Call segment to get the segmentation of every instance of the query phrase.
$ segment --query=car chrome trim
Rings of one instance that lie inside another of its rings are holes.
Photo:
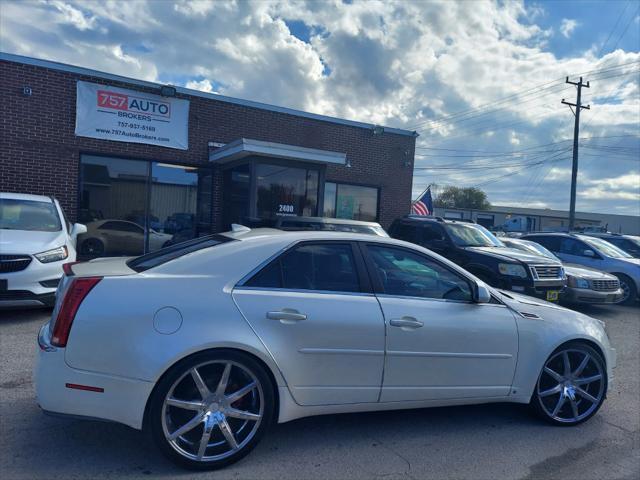
[[[384,355],[384,350],[372,350],[356,349],[322,348],[302,348],[298,349],[298,353],[309,354],[340,354],[363,355]]]
[[[428,357],[466,358],[496,359],[509,359],[514,356],[510,354],[490,353],[474,353],[452,352],[429,352],[395,351],[388,351],[385,353],[389,356],[405,356]]]
[[[40,329],[38,336],[38,344],[40,349],[46,352],[53,352],[58,350],[57,348],[51,345],[48,337],[49,329],[49,323],[45,323]]]
[[[299,289],[273,288],[267,287],[253,287],[241,286],[239,287],[235,287],[233,291],[255,291],[270,292],[281,293],[279,292],[287,293],[314,294],[342,295],[351,296],[373,297],[375,294],[360,292],[349,292],[339,291],[321,290]]]

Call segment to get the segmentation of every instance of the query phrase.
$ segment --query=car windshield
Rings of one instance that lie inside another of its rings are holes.
[[[2,198],[0,201],[0,229],[11,230],[38,231],[53,232],[61,230],[62,226],[55,205],[51,202],[11,199]]]
[[[443,225],[456,245],[462,247],[472,246],[477,247],[504,247],[503,243],[489,231],[480,225],[474,224],[460,224],[448,223]]]
[[[584,237],[580,237],[583,241],[604,255],[608,257],[617,258],[634,258],[624,251],[610,243],[606,241],[599,238],[582,236]]]
[[[534,242],[520,241],[510,241],[504,240],[506,246],[514,248],[531,253],[544,256],[556,260],[560,260],[554,254],[543,246],[539,244]]]

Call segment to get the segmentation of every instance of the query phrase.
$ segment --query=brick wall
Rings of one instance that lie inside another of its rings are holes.
[[[190,101],[189,126],[189,150],[185,151],[150,145],[109,141],[75,136],[76,81],[80,80],[143,91],[151,91],[140,86],[19,63],[0,61],[0,116],[2,124],[0,130],[0,191],[52,195],[58,197],[70,219],[75,219],[78,199],[78,179],[80,154],[87,153],[137,159],[179,162],[195,165],[206,165],[208,161],[208,141],[227,143],[241,137],[346,153],[352,167],[332,165],[327,166],[326,180],[355,183],[380,187],[380,222],[387,228],[393,219],[409,211],[413,168],[402,165],[409,158],[413,164],[415,141],[413,137],[388,133],[375,136],[367,129],[338,124],[198,97],[177,95]],[[220,222],[222,195],[219,187],[220,179],[216,177],[214,191],[214,227]],[[32,96],[22,96],[23,85],[31,87]]]

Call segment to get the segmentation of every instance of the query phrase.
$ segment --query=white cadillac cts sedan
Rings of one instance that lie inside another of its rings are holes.
[[[388,238],[337,232],[286,232],[240,228],[233,232],[196,239],[136,258],[101,259],[67,266],[51,321],[40,330],[36,378],[38,403],[45,412],[109,420],[150,431],[166,456],[187,467],[201,469],[218,468],[239,460],[253,448],[271,424],[318,414],[499,402],[529,403],[543,418],[557,425],[575,425],[595,415],[605,397],[616,359],[601,321],[545,302],[492,289],[451,262],[419,246]]]

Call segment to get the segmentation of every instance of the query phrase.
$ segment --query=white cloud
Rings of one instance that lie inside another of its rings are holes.
[[[213,86],[208,79],[204,79],[200,81],[192,80],[187,82],[185,86],[188,88],[205,92],[212,93],[219,93],[214,90]]]
[[[560,30],[561,34],[566,38],[570,37],[575,29],[580,25],[576,20],[572,19],[565,19],[567,18],[561,20]]]
[[[563,96],[572,101],[576,89],[563,83],[565,75],[615,68],[609,75],[586,75],[592,86],[583,93],[592,110],[584,112],[581,137],[639,134],[638,65],[640,54],[619,49],[598,59],[595,51],[560,58],[550,51],[547,43],[551,33],[535,23],[545,15],[542,7],[518,1],[430,2],[408,2],[400,0],[342,1],[183,1],[119,1],[83,2],[76,0],[25,2],[4,0],[0,20],[0,40],[4,51],[50,59],[142,79],[174,82],[177,77],[190,88],[219,93],[329,115],[419,130],[418,146],[488,151],[518,150],[573,138],[573,116],[560,102]],[[526,169],[493,167],[484,171],[431,172],[416,169],[415,191],[434,181],[473,185],[510,172],[514,175],[485,187],[493,203],[537,201],[560,208],[568,204],[568,187],[546,190],[569,164],[570,152],[543,151],[536,156],[518,158],[518,162],[550,158],[559,161]],[[600,158],[581,156],[581,178],[617,178],[635,168],[628,156],[604,166]],[[308,25],[309,41],[296,38],[287,26],[291,20]],[[415,157],[417,167],[460,161],[452,158]],[[483,110],[444,121],[433,120],[487,105]],[[568,36],[577,26],[574,20],[565,19]],[[616,146],[623,140],[609,139],[603,144]],[[531,94],[516,98],[512,96],[531,88]],[[635,208],[631,201],[617,200],[618,204]],[[589,185],[608,191],[607,185]]]

